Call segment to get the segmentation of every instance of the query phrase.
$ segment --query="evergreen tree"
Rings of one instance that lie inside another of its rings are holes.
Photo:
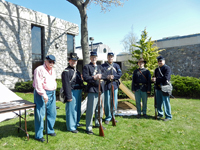
[[[142,30],[141,38],[138,43],[137,41],[136,44],[131,45],[136,48],[136,50],[132,52],[132,60],[127,60],[132,64],[134,64],[128,71],[132,73],[133,73],[134,70],[137,69],[137,60],[138,62],[139,58],[143,58],[143,59],[148,62],[145,64],[145,68],[147,68],[150,72],[152,76],[156,67],[157,69],[157,59],[155,59],[159,56],[159,52],[163,51],[165,49],[159,50],[159,49],[155,44],[155,42],[151,40],[151,36],[149,39],[147,35],[148,33],[145,28],[143,32]]]

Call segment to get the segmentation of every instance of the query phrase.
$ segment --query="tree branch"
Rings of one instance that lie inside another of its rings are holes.
[[[85,6],[87,7],[87,6],[90,1],[91,0],[86,0],[84,3]]]

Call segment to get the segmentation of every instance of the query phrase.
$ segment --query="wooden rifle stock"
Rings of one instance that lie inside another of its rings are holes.
[[[113,108],[115,108],[114,104],[115,106],[114,99],[114,90],[113,81],[111,81],[111,93],[112,91],[111,95],[113,96],[110,96],[111,109],[112,121],[112,126],[116,126],[116,123],[113,111],[114,111],[116,110]],[[113,110],[113,109],[114,109],[114,110]]]
[[[104,138],[104,133],[101,121],[100,111],[101,107],[100,109],[101,102],[100,104],[101,98],[101,85],[100,80],[99,78],[99,82],[98,93],[98,114],[99,128],[99,136],[103,136]]]

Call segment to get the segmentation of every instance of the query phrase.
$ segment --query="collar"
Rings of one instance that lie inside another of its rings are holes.
[[[95,67],[96,66],[98,65],[96,63],[95,65],[91,62],[88,64],[91,65]]]
[[[77,70],[69,65],[67,68],[75,70]]]
[[[145,70],[147,68],[139,68],[139,70]]]
[[[113,65],[114,63],[113,61],[111,64],[107,61],[106,63],[109,65]]]
[[[46,70],[49,74],[52,74],[52,68],[50,71],[45,64],[45,62],[43,65]]]

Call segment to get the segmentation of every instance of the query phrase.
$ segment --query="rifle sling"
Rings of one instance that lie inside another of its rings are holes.
[[[140,70],[140,68],[138,69],[139,71],[143,76],[146,80],[147,82],[147,79],[144,75]]]

